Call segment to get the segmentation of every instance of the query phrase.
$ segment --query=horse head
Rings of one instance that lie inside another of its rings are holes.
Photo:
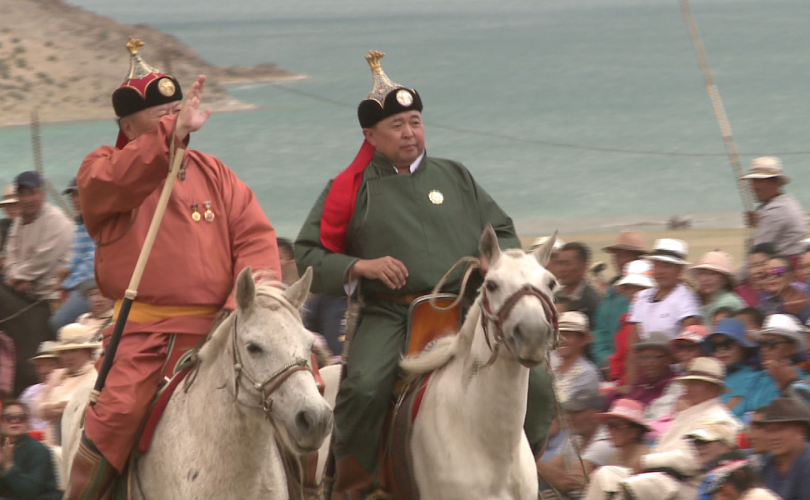
[[[484,231],[480,240],[480,255],[490,265],[480,295],[481,323],[488,344],[501,342],[518,362],[527,367],[534,367],[544,361],[549,350],[555,348],[558,337],[557,322],[557,311],[553,303],[553,292],[557,284],[556,279],[545,267],[551,255],[556,234],[529,255],[519,250],[501,250],[494,230],[489,225]]]
[[[235,294],[237,308],[233,315],[229,349],[233,359],[235,396],[240,403],[259,409],[272,421],[285,445],[295,453],[307,453],[318,449],[333,427],[332,411],[320,394],[308,364],[315,336],[302,325],[300,312],[307,298],[312,279],[312,272],[309,268],[298,281],[283,291],[273,286],[255,283],[250,268],[245,268],[237,279]]]

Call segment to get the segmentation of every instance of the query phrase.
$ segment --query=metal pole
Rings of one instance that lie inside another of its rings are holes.
[[[732,168],[741,198],[743,206],[746,211],[754,211],[754,206],[750,189],[746,181],[742,180],[743,172],[739,155],[737,151],[729,121],[709,64],[699,30],[688,0],[679,0],[680,5],[700,67],[721,133]]]

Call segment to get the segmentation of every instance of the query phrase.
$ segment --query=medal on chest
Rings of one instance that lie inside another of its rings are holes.
[[[192,208],[191,219],[195,222],[199,222],[201,219],[201,215],[198,210],[196,202],[195,204],[192,204]]]
[[[428,198],[430,202],[436,205],[440,205],[443,204],[444,200],[444,196],[440,191],[436,190],[432,190],[428,195]]]
[[[214,221],[215,215],[213,211],[211,209],[211,202],[209,201],[205,201],[207,202],[204,202],[205,211],[204,216],[205,220],[210,223]]]

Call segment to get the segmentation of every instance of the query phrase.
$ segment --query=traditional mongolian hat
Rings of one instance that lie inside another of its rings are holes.
[[[367,98],[361,102],[358,108],[358,116],[360,124],[364,128],[372,127],[382,120],[399,113],[414,110],[421,112],[423,108],[421,99],[416,90],[406,88],[390,80],[383,71],[380,62],[385,53],[377,51],[371,51],[365,56],[371,69],[374,81],[374,85]]]
[[[146,64],[138,53],[138,49],[143,46],[145,42],[129,37],[126,47],[130,54],[130,70],[121,86],[112,93],[112,102],[116,115],[121,118],[151,107],[182,100],[182,92],[178,81],[172,76],[163,74],[158,70]],[[123,148],[128,142],[124,134],[120,133],[115,147]]]
[[[89,327],[77,323],[73,323],[64,326],[58,330],[58,344],[53,347],[53,351],[58,352],[79,349],[95,349],[101,347],[101,342],[93,342],[93,333]]]
[[[352,217],[357,193],[362,180],[363,172],[375,155],[375,147],[365,140],[356,156],[349,166],[333,180],[326,198],[321,218],[320,239],[324,247],[335,253],[345,253],[345,238],[349,223]],[[384,119],[399,113],[412,110],[422,111],[422,102],[420,96],[414,89],[409,89],[392,82],[382,70],[380,60],[385,53],[370,50],[366,58],[373,74],[374,85],[366,100],[362,101],[358,108],[358,119],[363,128],[372,127]]]

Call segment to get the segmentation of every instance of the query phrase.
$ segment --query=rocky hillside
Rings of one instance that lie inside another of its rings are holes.
[[[41,121],[56,121],[113,118],[110,95],[125,77],[129,66],[129,56],[124,47],[129,35],[144,40],[148,44],[139,51],[149,64],[175,76],[184,88],[188,88],[198,74],[207,74],[206,96],[209,106],[218,109],[237,109],[246,106],[228,96],[223,84],[246,81],[271,81],[301,77],[279,69],[272,63],[251,67],[221,67],[209,64],[175,38],[145,25],[127,26],[108,18],[68,4],[60,0],[0,0],[0,126],[27,123],[32,109],[38,108]]]

